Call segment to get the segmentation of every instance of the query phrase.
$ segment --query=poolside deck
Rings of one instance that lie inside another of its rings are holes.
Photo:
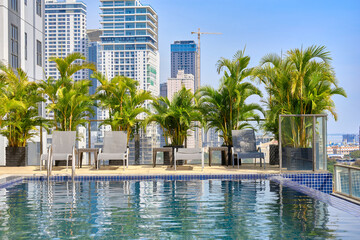
[[[203,172],[200,165],[192,165],[178,166],[176,172],[174,169],[167,166],[159,165],[154,168],[150,165],[132,165],[124,171],[122,166],[101,166],[101,170],[98,170],[92,166],[84,166],[81,168],[76,168],[76,175],[82,176],[91,175],[175,175],[180,174],[182,175],[187,174],[191,175],[208,174],[265,174],[263,173],[272,174],[280,173],[278,166],[273,166],[267,165],[265,170],[258,165],[254,166],[254,164],[242,164],[239,169],[231,167],[222,166],[205,166],[205,167]],[[0,175],[46,175],[46,170],[40,171],[39,166],[28,166],[26,167],[0,167]],[[54,175],[67,175],[71,174],[71,166],[67,171],[65,167],[54,167],[52,173]]]

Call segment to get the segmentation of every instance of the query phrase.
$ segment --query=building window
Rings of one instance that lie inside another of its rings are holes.
[[[18,27],[14,26],[16,25],[11,25],[11,66],[14,68],[18,68]]]
[[[38,66],[42,66],[42,46],[41,42],[37,40],[37,50],[36,48],[37,56],[37,64]]]
[[[36,14],[40,16],[41,18],[41,0],[36,0]]]
[[[28,44],[27,33],[25,33],[25,47],[24,45],[25,49],[25,60],[27,60],[28,50]]]
[[[11,0],[11,9],[17,12],[18,10],[18,0]]]

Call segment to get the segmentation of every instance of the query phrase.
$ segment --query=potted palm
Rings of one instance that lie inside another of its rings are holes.
[[[333,95],[340,95],[346,97],[346,93],[342,88],[338,86],[331,63],[330,54],[324,46],[312,46],[305,49],[297,49],[289,50],[284,57],[273,54],[266,55],[261,61],[260,67],[256,68],[254,76],[264,85],[268,95],[267,99],[264,101],[266,106],[266,119],[264,125],[264,129],[269,132],[272,132],[277,140],[279,139],[279,115],[294,114],[298,114],[303,116],[307,114],[322,114],[330,111],[336,121],[337,117],[335,110],[335,105],[332,99]],[[290,169],[296,169],[300,165],[293,160],[294,166],[289,165],[289,159],[303,159],[312,160],[312,150],[309,141],[309,129],[311,125],[305,117],[299,117],[288,122],[284,127],[288,129],[282,129],[283,135],[284,152],[283,165]]]
[[[150,92],[141,90],[138,90],[139,82],[133,79],[122,76],[117,76],[109,80],[103,75],[100,73],[96,72],[91,76],[98,80],[100,84],[96,91],[96,99],[98,100],[101,107],[109,111],[109,118],[102,123],[104,125],[109,125],[113,131],[127,131],[127,144],[135,136],[137,141],[139,127],[143,126],[142,115],[151,113],[144,105],[147,101],[151,101],[153,99]],[[119,164],[114,160],[109,163],[118,165]],[[139,144],[138,140],[136,145]]]
[[[37,129],[36,127],[41,125],[42,120],[38,115],[38,104],[44,99],[39,95],[38,86],[35,82],[30,82],[26,73],[20,68],[16,69],[16,72],[11,68],[4,65],[0,65],[1,94],[0,101],[2,103],[2,107],[0,111],[0,125],[1,129],[0,133],[8,139],[8,145],[6,148],[6,166],[26,166],[26,146],[28,141],[37,134]]]
[[[245,79],[252,76],[253,69],[247,67],[250,61],[250,57],[245,55],[243,51],[238,51],[232,60],[223,58],[218,61],[217,66],[218,73],[221,73],[224,69],[224,76],[222,77],[220,86],[217,90],[211,87],[205,87],[201,88],[198,96],[200,108],[207,128],[215,128],[223,139],[224,145],[228,147],[228,160],[231,156],[232,139],[231,130],[238,130],[246,128],[252,128],[252,126],[249,122],[249,120],[254,120],[259,121],[260,117],[259,114],[263,111],[260,105],[255,103],[247,103],[248,98],[252,96],[262,96],[261,91]],[[222,158],[222,165],[225,165],[225,158]]]
[[[74,81],[72,76],[79,71],[87,69],[96,70],[94,65],[85,61],[85,57],[78,53],[71,53],[64,58],[56,57],[51,57],[50,61],[55,62],[56,67],[60,75],[60,78],[56,80],[51,78],[46,79],[39,84],[43,95],[46,95],[50,102],[47,106],[48,111],[53,112],[53,127],[58,131],[76,131],[78,126],[86,126],[87,120],[94,112],[93,106],[95,105],[93,97],[89,95],[89,89],[91,85],[91,80],[86,80]],[[59,165],[64,165],[65,161],[59,161]]]
[[[184,147],[185,142],[188,135],[188,131],[192,130],[196,127],[195,122],[201,122],[202,120],[200,112],[196,105],[194,96],[190,90],[184,87],[174,95],[171,102],[167,97],[160,97],[154,101],[152,105],[154,109],[154,113],[149,116],[146,122],[148,123],[155,122],[159,124],[163,131],[164,136],[166,143],[174,149]],[[166,161],[165,160],[165,164],[170,164],[170,159]],[[179,164],[183,164],[183,162],[179,161]]]

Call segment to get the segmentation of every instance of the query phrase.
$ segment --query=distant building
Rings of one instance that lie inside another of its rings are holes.
[[[341,137],[343,137],[343,143],[356,143],[357,139],[357,135],[355,134],[345,134]]]
[[[158,127],[159,139],[160,147],[162,147],[166,145],[165,139],[163,135],[163,131],[159,125]],[[167,95],[167,83],[165,82],[166,83],[161,83],[160,86],[160,95],[161,97],[165,97],[166,99]]]
[[[100,4],[101,28],[102,32],[100,46],[100,56],[98,64],[98,71],[105,75],[110,79],[119,75],[134,79],[139,82],[139,89],[149,91],[155,96],[159,96],[160,84],[160,57],[158,49],[158,16],[155,10],[149,5],[142,4],[140,0],[126,0],[118,1],[100,0]],[[151,147],[159,146],[158,138],[157,127],[153,124],[147,127],[146,131],[140,131],[140,141],[143,142],[150,140]],[[140,161],[142,164],[151,162],[152,156],[151,148],[145,147],[146,143],[140,146],[140,156],[144,156]],[[103,119],[108,118],[108,112],[104,110],[98,118]],[[151,101],[146,101],[144,107],[150,109],[151,105]],[[145,118],[146,114],[142,114],[140,118]],[[130,162],[134,159],[130,155]],[[130,149],[130,152],[135,150]]]
[[[195,90],[194,89],[194,75],[190,74],[186,74],[185,75],[184,70],[179,70],[177,76],[174,78],[169,78],[167,84],[167,96],[170,101],[172,101],[173,96],[179,91],[184,87],[187,89],[190,89],[193,94],[194,94]]]
[[[165,82],[166,83],[161,83],[160,86],[160,96],[163,97],[167,97],[167,83]]]
[[[88,62],[92,63],[97,67],[99,59],[100,41],[100,35],[103,33],[99,30],[87,30],[88,44]],[[97,79],[91,77],[94,71],[90,70],[89,71],[89,79],[91,80],[92,84],[92,85],[89,90],[89,94],[91,95],[95,94],[96,90],[99,85],[99,83]],[[94,120],[98,120],[99,112],[101,110],[94,106],[94,110],[95,114],[89,119]],[[100,124],[95,123],[91,125],[92,130],[91,128],[92,131],[97,131],[98,129],[98,125]]]
[[[54,62],[50,62],[49,59],[53,56],[65,58],[68,54],[76,52],[80,53],[87,58],[87,36],[86,32],[87,20],[87,5],[83,2],[72,0],[46,0],[45,7],[45,28],[46,38],[45,59],[46,61],[45,70],[47,77],[52,77],[55,79],[59,79],[60,75],[55,66],[56,66]],[[81,70],[73,75],[74,80],[88,79],[88,70]]]
[[[334,155],[348,155],[352,152],[357,151],[359,150],[359,146],[351,145],[348,145],[344,146],[328,146],[327,149],[327,153],[329,156]]]
[[[88,62],[92,63],[97,67],[99,60],[100,40],[101,42],[100,35],[102,34],[101,30],[95,29],[93,30],[87,30],[88,44]],[[91,123],[91,147],[94,147],[97,143],[101,141],[100,136],[101,136],[101,132],[99,128],[100,124],[100,122],[95,121]],[[93,73],[93,71],[88,69],[89,73],[89,80],[91,80],[92,84],[92,85],[89,89],[89,94],[91,95],[95,94],[96,90],[99,85],[99,83],[97,79],[91,77]],[[90,120],[99,120],[99,116],[101,115],[101,109],[97,107],[93,107],[95,113],[91,118],[90,116]],[[88,143],[87,141],[87,145],[88,147]]]
[[[191,40],[189,41],[176,41],[172,44],[171,45],[171,78],[176,78],[179,70],[183,70],[185,74],[193,74],[195,81],[197,76],[196,73],[196,60],[197,46],[195,42]],[[194,89],[197,89],[197,86],[194,85]],[[196,81],[193,83],[196,84]]]

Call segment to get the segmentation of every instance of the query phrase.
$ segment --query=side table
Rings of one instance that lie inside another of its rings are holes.
[[[212,156],[212,152],[215,151],[220,151],[225,154],[221,154],[223,155],[221,156],[223,157],[225,155],[225,161],[227,166],[229,165],[228,158],[228,147],[209,147],[209,166],[211,166]]]
[[[157,166],[156,165],[156,154],[159,152],[168,153],[169,155],[170,161],[172,165],[173,158],[172,157],[172,147],[164,147],[162,148],[153,148],[153,167]]]
[[[81,148],[79,149],[78,150],[78,159],[79,159],[78,163],[78,167],[81,168],[82,166],[82,159],[83,153],[87,153],[86,152],[90,153],[94,153],[95,166],[97,163],[97,158],[99,151],[99,149],[97,148]],[[89,163],[91,166],[91,154],[89,154]]]

